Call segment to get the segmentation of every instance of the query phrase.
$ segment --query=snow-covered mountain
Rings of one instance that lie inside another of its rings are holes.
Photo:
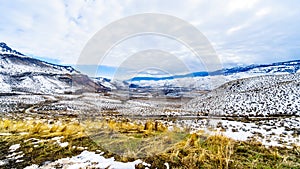
[[[93,78],[93,81],[99,85],[101,85],[105,87],[110,90],[115,90],[118,88],[116,87],[117,85],[112,84],[110,79],[105,78],[101,77],[95,77],[97,78]]]
[[[201,114],[204,112],[212,115],[233,116],[251,116],[255,117],[264,116],[300,115],[300,76],[299,72],[294,74],[273,75],[253,77],[235,80],[227,83],[198,98],[193,100],[186,105],[185,109]]]
[[[57,93],[72,93],[88,91],[103,91],[107,89],[100,84],[94,83],[88,76],[84,75],[77,71],[73,68],[69,66],[64,66],[53,64],[39,60],[34,58],[28,57],[21,53],[8,47],[5,43],[0,43],[0,92],[3,96],[3,94],[17,93],[21,92],[30,93],[46,94]]]
[[[236,67],[224,69],[213,72],[196,72],[184,75],[177,75],[166,77],[136,77],[128,80],[127,82],[136,86],[144,88],[147,87],[153,87],[157,88],[168,87],[177,87],[193,89],[200,90],[210,90],[214,89],[227,82],[238,79],[258,76],[267,75],[291,74],[300,72],[300,60],[296,60],[294,61],[280,62],[271,64],[253,65],[242,67]]]

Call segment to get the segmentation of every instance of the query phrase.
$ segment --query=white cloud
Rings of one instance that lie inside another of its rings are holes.
[[[227,31],[226,33],[230,35],[231,34],[244,28],[247,27],[247,24],[243,24],[241,25],[240,25],[232,27],[228,30]]]
[[[271,9],[269,8],[265,8],[261,9],[255,13],[256,16],[261,17],[262,17],[270,13],[271,11]]]
[[[248,10],[254,7],[256,3],[257,5],[258,1],[259,0],[232,0],[229,2],[228,9],[231,12],[233,12],[247,10]]]
[[[195,26],[213,43],[216,50],[224,64],[229,63],[238,63],[271,62],[280,60],[299,59],[298,53],[300,44],[299,38],[300,22],[300,5],[298,1],[291,1],[287,2],[279,1],[243,0],[217,1],[191,0],[186,2],[178,0],[170,1],[133,1],[129,0],[125,1],[110,0],[112,1],[99,0],[95,1],[89,0],[78,0],[74,1],[68,0],[45,0],[41,1],[31,0],[0,1],[0,41],[6,42],[13,47],[25,53],[42,57],[55,59],[65,64],[74,64],[79,56],[81,51],[86,43],[95,33],[106,25],[120,18],[136,14],[148,12],[168,14],[178,17],[191,23]],[[110,54],[109,65],[113,65],[127,56],[146,48],[153,48],[157,47],[174,52],[191,67],[196,67],[201,64],[193,60],[192,54],[187,51],[182,51],[182,47],[174,45],[170,45],[166,40],[144,38],[140,40],[124,42],[121,47],[117,48]]]

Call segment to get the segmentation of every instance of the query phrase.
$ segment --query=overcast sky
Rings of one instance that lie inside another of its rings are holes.
[[[160,0],[145,1],[139,0],[121,0],[117,1],[111,0],[22,0],[0,0],[0,41],[6,42],[9,46],[28,55],[60,64],[75,65],[81,51],[90,38],[103,27],[118,19],[140,13],[158,13],[171,15],[184,20],[192,24],[208,38],[224,66],[241,64],[268,63],[280,61],[300,59],[300,2],[296,0],[283,1],[279,0],[222,0],[168,0],[164,1]],[[119,65],[118,61],[127,56],[139,52],[140,50],[161,48],[177,53],[190,64],[195,64],[189,56],[193,54],[169,39],[151,36],[133,38],[123,42],[112,49],[107,59],[103,64],[113,67]]]

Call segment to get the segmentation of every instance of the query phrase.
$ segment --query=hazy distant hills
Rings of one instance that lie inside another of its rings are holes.
[[[107,89],[105,87],[99,84],[94,83],[89,77],[80,73],[80,72],[69,66],[65,66],[53,64],[39,60],[34,58],[28,57],[21,53],[8,47],[5,43],[0,43],[0,93],[5,94],[20,93],[20,92],[40,94],[65,93],[75,93],[87,91],[96,92],[100,91],[104,91]]]

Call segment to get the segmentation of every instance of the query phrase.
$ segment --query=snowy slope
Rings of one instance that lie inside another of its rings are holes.
[[[49,63],[36,59],[28,57],[17,51],[13,50],[4,43],[0,43],[0,93],[14,93],[18,92],[35,93],[43,94],[62,93],[70,93],[88,91],[104,91],[106,88],[98,84],[94,83],[91,79],[77,71],[69,66],[63,66]]]
[[[299,72],[294,74],[293,74],[261,76],[235,80],[225,84],[198,98],[193,100],[186,105],[185,109],[201,114],[207,114],[230,116],[270,116],[293,115],[300,115],[300,76]]]
[[[108,89],[112,90],[116,90],[117,89],[115,85],[111,83],[111,80],[106,78],[98,77],[97,78],[93,78],[93,80],[94,82],[107,88]]]

